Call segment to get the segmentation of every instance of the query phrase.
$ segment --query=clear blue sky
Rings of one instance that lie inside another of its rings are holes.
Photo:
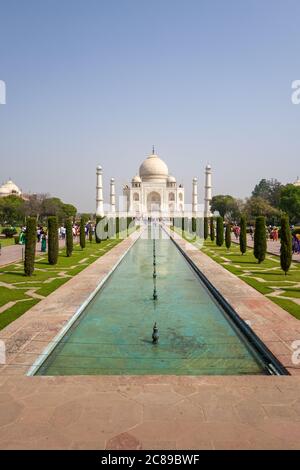
[[[7,105],[0,105],[0,136],[1,180],[10,177],[26,191],[50,192],[86,211],[94,209],[95,166],[99,163],[103,166],[106,198],[111,175],[116,178],[118,189],[137,172],[139,165],[155,144],[157,152],[168,164],[170,172],[185,184],[189,199],[192,176],[199,176],[199,194],[202,199],[203,170],[206,163],[211,162],[213,169],[214,194],[229,193],[239,197],[248,196],[258,179],[274,177],[285,183],[294,180],[300,172],[300,106],[291,104],[291,82],[300,78],[300,0],[105,0],[0,0],[0,78],[7,84]]]

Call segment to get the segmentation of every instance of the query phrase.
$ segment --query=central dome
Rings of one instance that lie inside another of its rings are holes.
[[[168,168],[164,161],[157,156],[157,155],[153,153],[141,164],[139,171],[140,176],[142,181],[165,180],[168,178]]]

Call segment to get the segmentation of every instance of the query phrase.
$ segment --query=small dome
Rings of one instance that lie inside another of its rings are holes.
[[[135,183],[141,183],[142,181],[139,175],[135,175],[132,179],[132,182]]]
[[[168,168],[164,161],[158,157],[159,156],[153,153],[142,163],[139,170],[139,174],[143,181],[160,180],[167,180],[168,176]]]
[[[21,191],[17,185],[10,179],[7,182],[0,187],[0,195],[4,196],[7,195],[15,194],[16,195],[21,195]]]
[[[98,171],[102,171],[102,167],[99,165],[98,164],[97,169]]]
[[[168,183],[176,183],[176,178],[174,176],[170,175],[169,174],[168,180],[167,178]]]
[[[209,164],[206,165],[206,170],[211,170],[211,165]]]

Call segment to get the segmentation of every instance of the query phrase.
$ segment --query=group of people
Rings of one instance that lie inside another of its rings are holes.
[[[48,238],[46,229],[40,224],[37,228],[36,235],[37,239],[37,243],[41,243],[41,252],[46,252],[47,248],[47,238]],[[85,235],[88,239],[91,232],[94,236],[95,230],[94,225],[89,221],[85,226]],[[59,240],[66,240],[66,227],[62,224],[58,229],[58,236]],[[19,236],[19,244],[25,244],[26,240],[26,228],[24,225],[21,229]],[[80,233],[80,225],[74,222],[72,229],[73,238],[79,237]]]
[[[279,237],[279,231],[278,227],[269,225],[267,229],[267,238],[273,241],[278,241]]]

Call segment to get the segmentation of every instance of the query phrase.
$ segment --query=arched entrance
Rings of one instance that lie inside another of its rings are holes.
[[[154,191],[153,191],[147,195],[147,209],[148,213],[153,212],[159,212],[161,209],[161,198],[159,193]]]

